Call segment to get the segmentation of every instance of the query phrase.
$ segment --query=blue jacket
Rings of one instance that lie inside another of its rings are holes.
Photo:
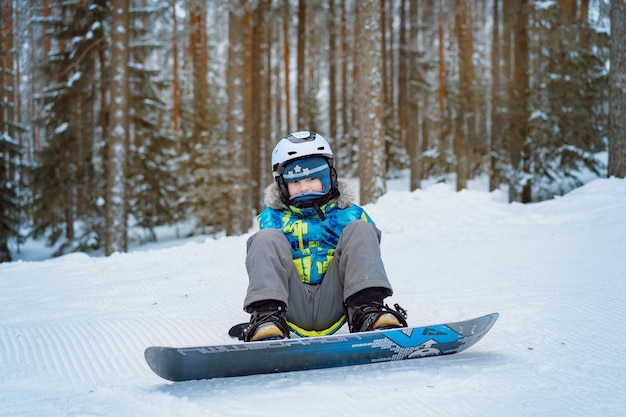
[[[334,255],[337,244],[343,230],[351,221],[360,220],[375,224],[363,208],[353,203],[354,199],[354,192],[349,182],[342,179],[338,180],[339,197],[320,207],[325,216],[325,220],[321,219],[313,207],[301,209],[294,206],[287,206],[281,202],[277,184],[272,184],[265,191],[265,202],[268,207],[261,212],[257,217],[260,229],[271,228],[280,229],[286,237],[291,247],[294,263],[303,281],[308,284],[319,284],[322,280]]]

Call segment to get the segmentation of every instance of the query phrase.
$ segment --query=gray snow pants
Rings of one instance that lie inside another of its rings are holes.
[[[381,231],[369,223],[359,220],[353,221],[344,228],[337,245],[335,254],[321,283],[314,285],[303,283],[293,262],[291,248],[284,234],[279,229],[262,229],[247,240],[246,266],[249,278],[249,283],[244,308],[255,302],[265,300],[279,300],[287,305],[287,320],[306,330],[322,330],[327,329],[340,320],[344,313],[344,301],[352,295],[366,288],[379,287],[388,289],[391,295],[392,289],[383,266],[380,249]]]

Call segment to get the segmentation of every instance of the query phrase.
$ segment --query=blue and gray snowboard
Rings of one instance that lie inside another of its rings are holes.
[[[454,354],[463,351],[475,344],[488,332],[498,318],[498,312],[485,316],[461,322],[378,331],[307,338],[300,338],[210,346],[182,348],[153,346],[145,349],[145,357],[151,369],[162,378],[172,381],[194,380],[326,368]]]

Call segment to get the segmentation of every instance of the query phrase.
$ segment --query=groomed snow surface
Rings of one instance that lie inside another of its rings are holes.
[[[536,204],[508,204],[502,192],[470,191],[454,192],[448,184],[437,184],[416,192],[391,191],[374,204],[365,207],[383,232],[382,255],[396,294],[386,301],[399,304],[408,310],[410,324],[421,325],[462,320],[499,311],[499,320],[488,335],[471,349],[453,356],[321,370],[177,383],[166,382],[151,372],[142,355],[149,345],[187,346],[231,343],[227,330],[233,324],[249,319],[241,307],[247,283],[244,261],[247,236],[215,239],[209,238],[175,241],[104,258],[79,253],[42,261],[23,260],[0,265],[0,416],[144,416],[424,416],[621,416],[626,414],[626,179],[597,179],[562,197]],[[36,260],[37,250],[26,246],[21,255]]]

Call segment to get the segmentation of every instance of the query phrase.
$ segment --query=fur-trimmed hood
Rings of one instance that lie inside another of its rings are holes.
[[[349,181],[342,178],[337,178],[337,187],[340,195],[335,200],[337,203],[337,207],[341,209],[351,206],[355,200],[355,194],[354,189]],[[274,182],[265,189],[264,194],[264,201],[267,207],[277,210],[283,210],[288,207],[282,202],[278,185]]]

